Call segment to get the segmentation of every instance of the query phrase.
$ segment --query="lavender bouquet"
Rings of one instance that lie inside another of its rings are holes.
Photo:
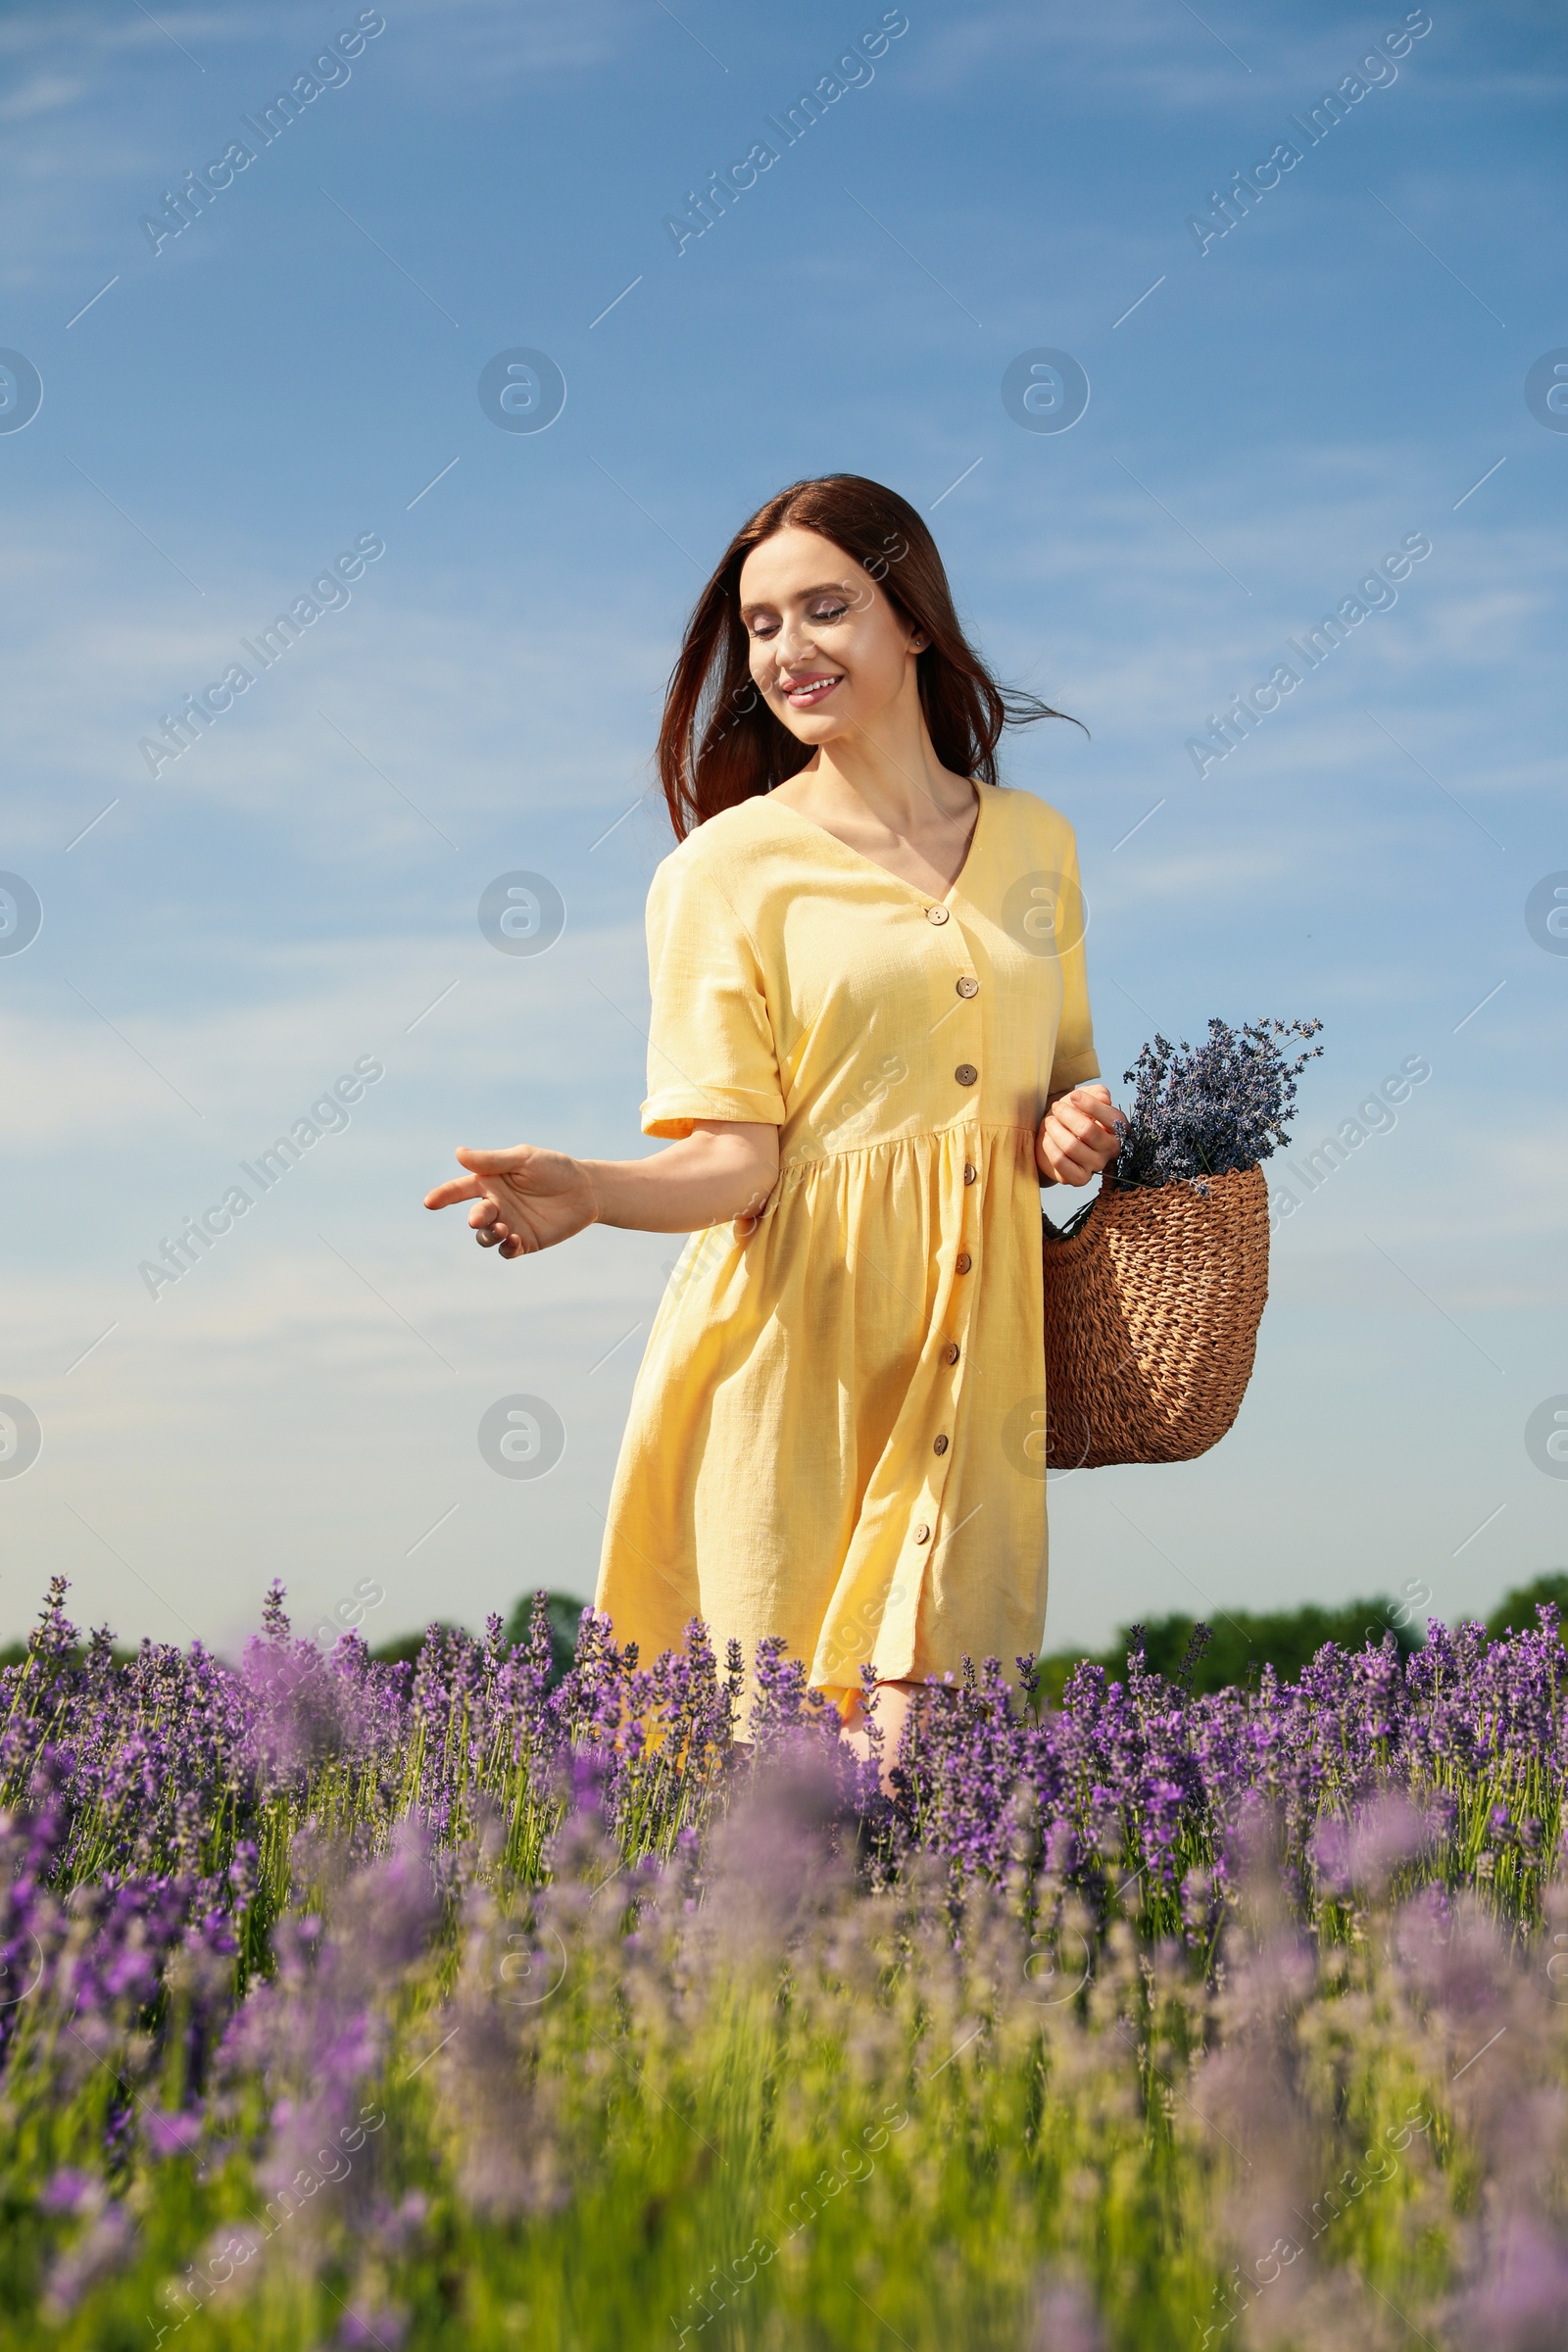
[[[1263,1018],[1237,1031],[1216,1016],[1209,1020],[1207,1041],[1195,1050],[1183,1041],[1179,1049],[1159,1033],[1142,1048],[1135,1065],[1123,1075],[1136,1088],[1133,1106],[1114,1170],[1118,1183],[1153,1187],[1187,1180],[1203,1190],[1205,1178],[1259,1163],[1284,1142],[1286,1126],[1294,1114],[1298,1077],[1308,1060],[1324,1051],[1317,1045],[1288,1060],[1280,1041],[1294,1036],[1305,1041],[1322,1029],[1322,1020],[1282,1022]]]

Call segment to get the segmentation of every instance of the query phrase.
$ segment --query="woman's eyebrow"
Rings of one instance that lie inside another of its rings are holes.
[[[846,582],[834,581],[817,584],[796,592],[793,597],[782,601],[799,603],[823,594],[848,595],[852,592]],[[758,599],[745,602],[739,608],[743,618],[760,610],[776,609],[779,600]]]

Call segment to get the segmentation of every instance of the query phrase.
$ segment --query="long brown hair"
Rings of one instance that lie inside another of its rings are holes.
[[[949,771],[997,783],[997,747],[1004,726],[1065,716],[1033,696],[1002,688],[963,635],[936,542],[918,513],[900,495],[864,477],[843,473],[798,482],[776,494],[740,527],[697,602],[670,678],[658,747],[659,770],[677,840],[722,809],[768,791],[805,766],[813,749],[791,733],[770,710],[751,678],[748,634],[739,611],[739,574],[750,551],[790,524],[809,529],[832,541],[878,582],[902,616],[926,636],[916,671],[922,710],[937,759]]]

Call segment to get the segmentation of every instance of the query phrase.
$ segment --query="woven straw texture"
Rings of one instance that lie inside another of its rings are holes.
[[[1267,1293],[1268,1245],[1267,1185],[1255,1165],[1208,1179],[1206,1196],[1183,1181],[1152,1188],[1104,1186],[1079,1230],[1062,1238],[1047,1219],[1043,1249],[1048,1467],[1060,1469],[1189,1459],[1208,1449],[1230,1429],[1251,1371],[1258,1326]]]

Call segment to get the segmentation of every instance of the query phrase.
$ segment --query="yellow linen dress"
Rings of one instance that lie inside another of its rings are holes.
[[[1098,1075],[1086,985],[1075,840],[1067,820],[1027,792],[985,786],[964,868],[941,900],[897,877],[772,797],[756,797],[706,821],[657,868],[647,909],[653,1004],[644,1133],[681,1139],[698,1119],[777,1123],[781,1172],[755,1234],[737,1243],[729,1222],[692,1236],[668,1283],[641,1364],[613,1486],[595,1601],[647,1663],[702,1616],[719,1656],[738,1636],[750,1669],[760,1639],[781,1635],[815,1686],[847,1708],[867,1660],[882,1681],[925,1677],[996,1654],[1010,1677],[1017,1654],[1040,1648],[1048,1594],[1040,1188],[1033,1140],[1050,1093]]]

